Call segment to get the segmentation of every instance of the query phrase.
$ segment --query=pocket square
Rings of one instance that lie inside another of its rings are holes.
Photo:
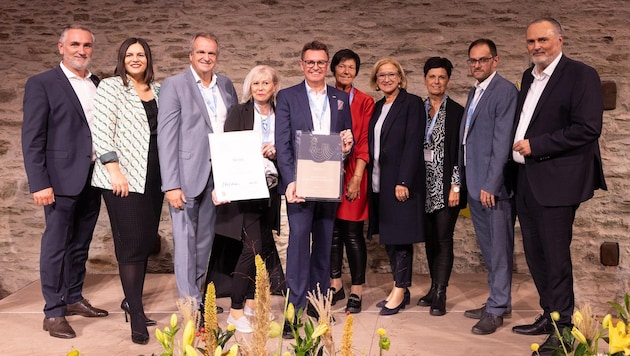
[[[337,109],[339,110],[343,110],[344,106],[344,102],[341,100],[337,100]]]

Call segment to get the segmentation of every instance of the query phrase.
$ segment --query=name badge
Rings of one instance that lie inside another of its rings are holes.
[[[425,162],[433,162],[434,156],[434,151],[429,149],[424,149],[424,158]]]

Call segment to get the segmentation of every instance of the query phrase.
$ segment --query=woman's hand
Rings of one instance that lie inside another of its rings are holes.
[[[262,151],[263,157],[264,157],[271,160],[276,160],[276,150],[274,145],[270,143],[266,143],[262,145]]]
[[[113,194],[117,196],[123,197],[127,197],[129,192],[129,187],[128,182],[124,174],[121,173],[120,167],[118,162],[111,162],[104,164],[109,174]]]
[[[406,186],[400,185],[396,185],[395,188],[395,195],[398,200],[402,202],[406,201],[409,197],[409,190]]]
[[[347,188],[346,199],[351,202],[360,197],[360,188],[362,177],[361,177],[357,175],[353,175],[353,176],[348,183]]]
[[[452,185],[450,191],[449,190],[448,206],[450,207],[454,207],[458,205],[459,205],[460,197],[460,192],[455,192],[453,188],[458,187],[460,187],[456,185]]]

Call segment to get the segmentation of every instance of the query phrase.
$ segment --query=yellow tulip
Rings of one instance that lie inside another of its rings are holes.
[[[274,338],[278,337],[281,335],[282,329],[280,325],[277,322],[273,321],[270,324],[269,328],[268,337],[273,339]]]
[[[294,324],[295,309],[294,305],[291,303],[289,303],[285,312],[285,316],[286,320],[288,320],[290,324]]]
[[[571,333],[579,343],[589,346],[586,338],[583,333],[574,326],[572,327]]]
[[[317,326],[317,327],[313,332],[311,336],[312,339],[314,339],[324,334],[329,330],[327,325],[324,323],[322,323]]]
[[[238,344],[233,344],[229,350],[226,356],[237,356],[238,354]]]
[[[235,325],[233,324],[228,324],[227,329],[226,327],[227,331],[234,331],[235,329]]]
[[[164,335],[160,329],[158,328],[156,328],[155,331],[156,339],[161,343],[165,342],[164,341]]]
[[[284,352],[282,356],[291,356],[290,352],[286,351],[287,352]]]
[[[222,356],[222,348],[220,345],[216,347],[215,351],[214,356]]]
[[[611,322],[609,329],[609,350],[610,354],[614,354],[618,352],[624,352],[626,356],[630,354],[630,335],[627,334],[626,329],[626,325],[621,321],[619,321],[616,326],[612,326]]]
[[[551,319],[555,321],[559,321],[560,320],[560,316],[559,312],[555,311],[553,312],[551,312],[550,317],[551,315]]]
[[[186,345],[184,351],[184,355],[187,356],[198,356],[198,354],[194,347],[191,345]]]
[[[175,328],[177,325],[178,319],[176,314],[174,313],[173,313],[170,320],[170,325],[171,329],[175,329]]]
[[[602,322],[602,327],[605,328],[609,328],[611,325],[612,327],[612,318],[611,314],[607,314],[604,318]]]
[[[538,351],[540,347],[541,346],[537,343],[532,343],[530,347],[533,352],[538,352]]]
[[[377,330],[377,334],[382,337],[386,335],[386,330],[384,328],[380,328],[378,329]]]
[[[195,331],[194,322],[191,320],[189,320],[186,325],[184,329],[183,337],[182,342],[183,340],[183,345],[192,345],[195,335]]]
[[[80,354],[78,350],[75,349],[71,351],[66,354],[66,356],[79,356]]]
[[[573,315],[573,324],[576,324],[581,325],[584,319],[582,313],[578,310],[576,310]]]

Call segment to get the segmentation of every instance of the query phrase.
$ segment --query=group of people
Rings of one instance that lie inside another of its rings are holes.
[[[88,71],[94,40],[91,30],[78,25],[65,28],[57,44],[63,59],[57,68],[31,77],[25,86],[22,138],[25,167],[35,203],[44,207],[47,224],[41,241],[40,274],[45,303],[43,328],[55,337],[70,338],[77,336],[64,316],[106,317],[107,311],[92,306],[81,294],[88,251],[102,196],[108,211],[124,295],[121,307],[131,318],[132,342],[146,344],[150,338],[146,327],[156,323],[144,314],[142,294],[148,257],[155,245],[163,197],[168,201],[173,228],[174,268],[179,297],[193,297],[202,306],[207,269],[216,234],[241,241],[242,250],[234,264],[229,321],[244,333],[253,331],[247,317],[254,315],[254,255],[276,250],[272,231],[279,229],[280,194],[285,196],[289,228],[285,279],[289,301],[312,317],[320,317],[306,298],[308,291],[330,289],[333,305],[346,297],[341,278],[344,246],[352,276],[346,312],[360,313],[367,258],[364,224],[368,219],[367,239],[377,234],[389,257],[393,280],[391,291],[378,305],[381,315],[394,315],[409,305],[414,243],[425,242],[432,287],[416,302],[436,317],[446,314],[446,292],[453,265],[453,235],[460,209],[469,205],[477,238],[488,273],[489,296],[482,307],[466,311],[464,316],[478,320],[471,332],[482,335],[494,333],[511,314],[511,284],[515,218],[519,217],[527,262],[539,294],[543,314],[532,324],[512,327],[517,334],[552,334],[551,311],[560,312],[559,326],[570,326],[574,302],[570,247],[575,210],[598,189],[606,189],[598,143],[602,125],[603,102],[596,70],[562,54],[563,30],[553,18],[541,18],[527,26],[526,40],[532,66],[523,73],[520,91],[496,72],[500,60],[494,41],[478,38],[469,45],[467,64],[476,81],[463,108],[446,93],[454,65],[447,58],[430,57],[424,65],[424,80],[429,96],[424,100],[406,91],[408,79],[401,64],[390,56],[377,61],[370,72],[370,86],[384,96],[377,101],[353,85],[362,61],[353,50],[341,49],[330,59],[327,45],[316,40],[303,45],[299,62],[305,80],[281,91],[278,72],[266,65],[255,66],[245,78],[240,104],[231,80],[215,72],[219,51],[218,39],[211,33],[196,33],[189,47],[190,67],[158,84],[154,81],[153,61],[148,43],[142,38],[129,38],[120,45],[114,76],[100,81]],[[224,202],[215,194],[208,134],[242,130],[258,130],[262,139],[261,153],[266,167],[280,181],[269,180],[270,199]],[[340,202],[298,196],[296,136],[302,131],[339,136],[344,176]],[[329,68],[335,79],[334,86],[325,84]],[[539,351],[558,342],[548,338]],[[282,336],[293,336],[287,327]]]

